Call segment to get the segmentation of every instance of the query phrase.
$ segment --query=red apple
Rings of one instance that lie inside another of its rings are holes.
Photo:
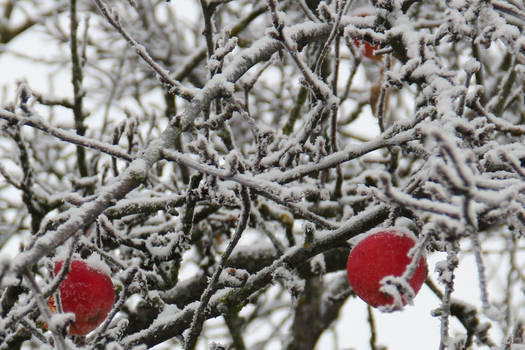
[[[368,58],[369,59],[377,61],[381,61],[382,59],[382,55],[374,55],[374,51],[378,49],[378,46],[372,44],[366,41],[362,41],[357,39],[354,39],[354,44],[359,51],[362,52],[363,56]],[[369,14],[365,13],[361,13],[357,15],[363,17],[369,16]],[[361,49],[361,45],[364,45],[363,49]]]
[[[347,263],[347,274],[349,283],[353,290],[360,298],[373,307],[392,306],[394,302],[393,297],[381,291],[381,281],[388,276],[400,277],[412,260],[408,255],[409,251],[415,244],[415,238],[411,233],[396,229],[378,231],[371,234],[362,239],[350,252]],[[425,259],[421,256],[415,272],[408,282],[416,295],[426,277],[427,267]],[[404,306],[406,302],[403,297],[402,301]]]
[[[70,325],[69,332],[72,335],[84,335],[90,332],[102,323],[112,308],[115,300],[115,294],[110,276],[95,265],[89,264],[83,260],[73,260],[71,263],[71,269],[59,287],[61,303],[64,312],[71,312],[75,314],[75,322]],[[56,261],[54,269],[55,275],[59,273],[64,261]],[[56,308],[53,297],[51,296],[48,303],[51,312],[56,312]]]
[[[354,45],[358,48],[360,52],[362,52],[363,56],[369,59],[376,61],[381,61],[382,59],[382,55],[376,55],[375,56],[374,51],[378,49],[378,46],[374,46],[371,44],[365,41],[359,41],[358,39],[354,39]],[[363,43],[364,47],[363,51],[361,51],[360,46]]]

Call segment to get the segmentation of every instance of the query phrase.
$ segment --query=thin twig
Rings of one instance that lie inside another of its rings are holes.
[[[442,272],[447,277],[442,279],[445,284],[445,291],[442,296],[440,322],[440,341],[439,350],[445,350],[447,347],[449,336],[449,318],[451,314],[451,296],[454,289],[454,280],[455,276],[454,271],[457,267],[458,263],[456,253],[457,255],[457,250],[453,249],[452,244],[449,244],[449,248],[447,254],[447,264],[445,268],[447,270]]]
[[[267,0],[272,14],[272,21],[278,38],[283,46],[284,46],[303,75],[305,79],[317,98],[326,102],[330,108],[337,106],[339,102],[336,96],[334,96],[329,86],[321,80],[316,77],[316,75],[303,60],[297,50],[296,44],[291,39],[284,29],[285,27],[284,20],[281,16],[278,10],[278,5],[276,0]]]
[[[16,124],[30,126],[45,132],[62,140],[67,142],[96,150],[127,161],[132,161],[133,157],[128,154],[118,147],[87,137],[78,135],[75,133],[58,128],[53,127],[45,123],[39,115],[23,116],[16,114],[6,110],[0,109],[0,118]]]
[[[376,328],[375,319],[373,313],[372,307],[368,305],[367,308],[367,318],[370,328],[370,337],[369,341],[370,347],[371,350],[376,350],[377,348],[376,343],[377,339],[376,332]]]
[[[51,321],[52,316],[42,293],[32,274],[29,270],[25,270],[24,274],[30,285],[33,295],[36,300],[36,303],[40,312],[49,326],[56,344],[58,350],[67,350],[68,348],[63,335]]]
[[[253,191],[278,203],[290,209],[295,214],[311,221],[325,228],[336,228],[337,225],[310,211],[302,207],[284,199],[280,195],[282,190],[271,182],[264,179],[244,174],[233,174],[231,171],[214,167],[200,163],[179,152],[165,149],[162,152],[164,158],[179,163],[203,173],[219,177],[219,178],[234,181],[253,190]]]
[[[221,258],[211,279],[201,297],[199,306],[194,313],[189,333],[186,339],[184,346],[184,350],[193,350],[196,344],[199,335],[200,335],[205,318],[205,310],[211,297],[216,290],[218,280],[233,250],[239,241],[243,233],[247,226],[250,212],[251,203],[248,190],[243,186],[241,190],[242,204],[241,216],[237,228]]]
[[[77,37],[78,24],[77,15],[77,0],[70,0],[70,45],[72,68],[73,102],[74,100],[73,110],[76,132],[79,136],[84,136],[86,129],[84,122],[83,102],[84,94],[82,90],[83,73],[78,50]],[[89,174],[86,159],[85,149],[79,145],[77,145],[77,161],[79,172],[82,177],[87,177]]]
[[[125,39],[135,50],[138,55],[143,59],[145,63],[149,66],[158,74],[160,81],[168,86],[170,92],[190,101],[194,98],[195,93],[190,89],[185,87],[179,82],[170,77],[169,72],[163,68],[150,56],[145,47],[137,42],[122,26],[116,11],[112,10],[101,0],[93,0],[103,15],[107,20]]]
[[[338,0],[336,3],[338,8],[336,21],[334,22],[332,30],[327,40],[324,45],[322,50],[315,63],[314,68],[314,72],[319,73],[323,62],[327,55],[331,45],[333,41],[337,36],[342,17],[347,11],[350,6],[353,2],[353,0]]]

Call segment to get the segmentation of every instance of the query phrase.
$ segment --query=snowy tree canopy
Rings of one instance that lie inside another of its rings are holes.
[[[198,0],[1,0],[0,5],[0,85],[0,245],[3,258],[0,262],[0,349],[145,349],[161,344],[167,349],[313,349],[327,333],[334,334],[333,346],[355,347],[360,337],[374,350],[390,345],[374,316],[383,312],[367,307],[368,316],[359,321],[368,333],[339,334],[342,308],[357,298],[347,282],[345,266],[351,247],[368,231],[397,227],[415,235],[417,242],[409,254],[412,261],[403,275],[386,277],[381,289],[396,298],[419,304],[408,282],[422,256],[429,258],[429,274],[422,288],[434,295],[437,305],[425,305],[426,316],[435,320],[436,344],[425,344],[432,349],[521,349],[523,340],[525,199],[525,4],[517,0],[457,0],[451,1],[365,0]],[[114,281],[116,300],[104,323],[87,335],[72,337],[66,330],[75,317],[47,307],[50,296],[56,300],[72,259],[94,260]],[[473,298],[456,297],[457,271],[470,258],[474,262],[469,272]],[[397,302],[393,316],[412,307]],[[66,262],[55,277],[52,265],[58,260]]]

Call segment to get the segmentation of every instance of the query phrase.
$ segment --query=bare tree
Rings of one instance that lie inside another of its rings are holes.
[[[350,249],[349,240],[374,228],[402,226],[417,234],[419,253],[446,252],[446,260],[428,268],[439,272],[438,281],[427,278],[426,285],[441,301],[440,308],[428,311],[440,319],[440,343],[428,345],[430,349],[519,348],[512,344],[523,344],[523,235],[525,228],[525,84],[525,5],[515,0],[416,1],[406,0],[247,1],[205,0],[184,2],[200,11],[197,21],[191,21],[166,0],[5,0],[0,3],[0,55],[16,56],[25,65],[38,64],[49,72],[49,87],[41,91],[28,80],[18,80],[15,98],[4,99],[0,114],[0,204],[1,244],[12,238],[23,243],[22,252],[0,266],[1,299],[0,349],[38,348],[129,349],[136,345],[195,348],[198,342],[207,349],[265,349],[279,343],[282,349],[313,349],[322,334],[337,322],[342,304],[355,296],[347,282],[345,266]],[[65,329],[72,319],[51,314],[46,304],[68,272],[53,276],[52,260],[64,252],[71,258],[98,255],[109,266],[116,289],[116,304],[103,324],[88,336],[72,338]],[[475,257],[481,309],[454,297],[455,270],[467,253]],[[12,48],[20,36],[31,37],[47,51],[36,55]],[[486,271],[488,263],[506,266],[499,294],[488,294],[494,276]],[[382,331],[369,313],[370,349],[380,349],[375,336]],[[265,326],[268,336],[255,342],[246,329],[257,324]],[[450,318],[458,319],[463,327],[459,336],[450,333]],[[490,328],[504,333],[503,341],[491,336]]]

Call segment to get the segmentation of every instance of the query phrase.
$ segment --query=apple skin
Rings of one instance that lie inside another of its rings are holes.
[[[393,304],[393,297],[380,291],[381,285],[380,281],[385,277],[392,275],[398,277],[404,273],[407,266],[411,262],[411,258],[406,255],[415,244],[415,240],[412,234],[399,229],[383,230],[370,234],[357,243],[350,253],[347,262],[347,274],[349,283],[355,293],[368,304],[373,307],[387,306]],[[427,265],[424,257],[421,256],[414,274],[408,282],[416,295],[423,284],[427,274]],[[403,298],[403,306],[407,303]]]
[[[71,263],[71,269],[59,288],[62,307],[64,312],[71,312],[75,314],[75,321],[69,327],[69,334],[74,335],[85,335],[93,330],[104,321],[114,304],[115,298],[115,294],[113,284],[110,277],[102,271],[89,266],[84,260],[73,260]],[[56,309],[53,296],[50,296],[48,303],[51,312],[55,313]],[[54,272],[56,276],[62,267],[63,261],[55,262]]]

